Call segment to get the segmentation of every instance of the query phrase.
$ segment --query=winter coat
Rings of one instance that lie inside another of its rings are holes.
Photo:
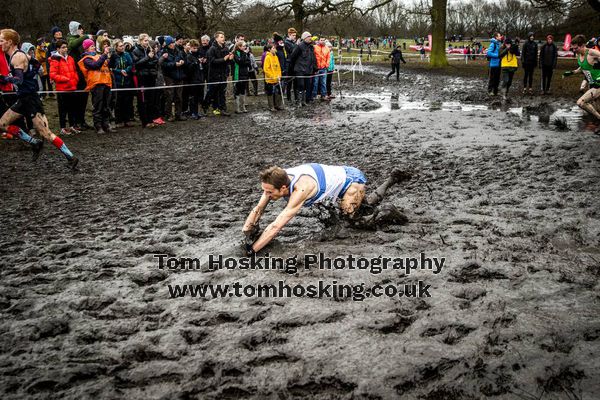
[[[510,48],[504,47],[500,50],[501,64],[501,68],[512,68],[516,69],[518,66],[518,59],[520,52],[518,46],[513,44]]]
[[[287,54],[286,65],[288,65],[292,54],[297,45],[295,42],[288,38],[287,37],[284,41],[284,46],[286,54]]]
[[[35,58],[41,63],[42,67],[42,76],[46,76],[48,73],[47,65],[48,59],[47,54],[51,54],[41,47],[42,46],[37,45],[35,51]]]
[[[285,72],[286,74],[287,62],[287,54],[284,46],[276,46],[276,50],[277,56],[278,57],[282,72],[282,76]]]
[[[250,72],[257,72],[258,70],[258,66],[256,60],[254,56],[251,52],[248,53],[250,60]]]
[[[402,61],[403,63],[407,63],[406,62],[403,58],[403,57],[402,53],[400,49],[394,49],[388,57],[390,58],[392,63],[394,64],[398,64]]]
[[[218,82],[225,81],[227,76],[227,65],[229,61],[224,60],[224,57],[229,54],[229,51],[225,45],[221,46],[215,41],[212,47],[208,50],[207,54],[208,64],[208,75],[209,81]]]
[[[109,63],[110,68],[113,70],[114,76],[115,86],[118,88],[122,88],[133,87],[133,62],[132,58],[130,54],[126,52],[120,54],[116,52],[111,55]],[[127,76],[122,75],[122,71],[126,71]]]
[[[185,72],[186,78],[186,82],[191,83],[199,83],[203,82],[203,76],[202,65],[199,60],[199,52],[193,53],[191,52],[186,55]]]
[[[208,51],[211,47],[210,45],[206,45],[208,46],[203,46],[199,47],[198,54],[198,58],[201,59],[206,59],[206,61],[202,62],[200,62],[205,75],[207,73],[208,67],[207,55]]]
[[[74,59],[70,56],[63,57],[57,53],[53,53],[50,58],[50,79],[54,81],[56,85],[56,90],[61,91],[69,91],[76,90],[79,77],[77,71]]]
[[[166,46],[165,51],[168,55],[166,59],[162,58],[162,54],[160,60],[161,64],[161,68],[164,76],[169,78],[175,81],[183,81],[185,78],[185,72],[184,65],[178,67],[176,63],[182,60],[186,61],[185,60],[181,53],[177,48],[171,49]]]
[[[486,54],[489,61],[489,67],[493,68],[498,67],[500,67],[500,45],[499,41],[492,37],[490,45]]]
[[[8,76],[10,72],[10,69],[9,64],[4,52],[3,52],[1,46],[0,49],[0,75]],[[0,81],[0,92],[10,92],[14,91],[14,87],[13,87],[12,83],[1,83]]]
[[[251,68],[251,62],[249,54],[243,51],[238,50],[234,52],[234,57],[233,80],[245,80],[249,78],[249,72]]]
[[[281,71],[281,67],[279,63],[279,58],[275,55],[268,52],[265,57],[263,68],[265,78],[265,82],[269,84],[276,84],[279,82],[279,78],[282,76]]]
[[[523,50],[521,56],[521,62],[523,67],[527,67],[536,66],[538,63],[538,46],[536,42],[531,40],[527,40],[523,46]]]
[[[553,43],[551,44],[545,43],[541,48],[539,56],[539,67],[549,67],[556,68],[558,55],[558,51],[557,46]]]
[[[76,62],[78,62],[84,52],[82,45],[84,40],[88,38],[87,34],[79,36],[77,33],[77,29],[80,25],[80,23],[72,20],[69,24],[69,35],[67,35],[68,51],[69,55],[73,57]]]
[[[320,69],[325,69],[329,66],[330,60],[330,51],[328,47],[324,45],[318,44],[314,46],[314,52],[316,60],[317,69],[322,70]]]
[[[149,57],[148,54],[151,50],[150,47],[145,48],[140,45],[136,45],[132,52],[132,57],[134,65],[135,73],[138,77],[157,77],[158,56],[154,53],[154,57]]]
[[[112,75],[108,65],[108,58],[105,54],[99,55],[96,53],[84,53],[78,64],[82,72],[87,84],[86,89],[88,91],[101,84],[112,87]]]
[[[335,65],[334,54],[331,50],[330,53],[330,63],[327,69],[329,72],[333,72],[335,69]]]
[[[290,64],[288,70],[289,71],[293,72],[294,75],[299,76],[305,76],[312,75],[317,69],[316,60],[313,48],[313,46],[303,41],[295,48],[290,58]]]

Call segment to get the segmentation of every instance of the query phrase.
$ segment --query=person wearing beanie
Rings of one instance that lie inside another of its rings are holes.
[[[297,40],[297,33],[296,28],[290,27],[287,32],[287,36],[284,41],[284,45],[287,58],[285,62],[286,68],[286,76],[293,76],[293,71],[289,69],[291,55],[297,46],[296,42]],[[285,87],[287,100],[291,102],[292,91],[296,102],[298,99],[298,92],[296,80],[292,77],[286,79]]]
[[[313,75],[317,68],[315,55],[312,44],[311,34],[309,32],[305,32],[301,35],[302,41],[295,49],[290,57],[290,62],[288,66],[288,71],[290,71],[294,74],[298,89],[298,98],[301,105],[306,105],[307,97],[307,91],[310,89],[311,81],[310,75]]]
[[[507,99],[508,92],[512,82],[514,74],[518,68],[518,58],[520,54],[518,45],[514,43],[510,38],[506,38],[502,47],[500,50],[501,66],[502,75],[501,92],[503,96],[503,100]]]
[[[550,94],[550,86],[553,73],[554,69],[556,68],[558,56],[558,51],[557,47],[553,41],[553,36],[549,34],[546,37],[546,41],[541,47],[539,55],[539,66],[541,70],[542,78],[542,94]]]
[[[109,36],[108,31],[100,29],[102,30],[98,30],[95,36],[96,36],[96,41],[95,46],[96,44],[96,49],[98,52],[102,52],[102,46],[103,42],[108,40],[110,43],[110,39]]]
[[[110,126],[110,108],[109,108],[112,83],[112,78],[108,59],[110,47],[106,46],[101,54],[97,54],[95,45],[93,39],[86,39],[83,43],[84,54],[78,64],[86,80],[86,91],[91,92],[92,99],[94,127],[97,133],[101,134],[115,131]]]
[[[74,114],[75,122],[75,128],[78,130],[83,130],[92,128],[85,121],[85,113],[88,101],[88,92],[84,90],[86,86],[86,80],[78,64],[84,51],[83,48],[83,42],[87,39],[92,39],[92,35],[84,34],[83,26],[78,21],[71,21],[69,24],[69,34],[67,37],[68,49],[68,53],[74,60],[77,66],[78,78],[78,82],[77,91],[83,91],[74,95],[78,98],[73,101],[78,106]]]
[[[532,86],[533,80],[534,70],[538,63],[538,46],[534,39],[534,33],[529,31],[528,35],[528,39],[523,46],[523,51],[521,56],[521,60],[522,66],[524,70],[523,93],[526,94],[526,93],[533,94],[533,90]]]
[[[50,31],[50,38],[51,38],[47,48],[48,61],[47,62],[47,68],[49,71],[50,65],[50,58],[55,51],[56,53],[57,49],[56,44],[58,40],[60,40],[64,37],[60,28],[56,26],[54,26]]]
[[[170,36],[166,36],[164,42],[165,46],[164,50],[159,59],[159,64],[162,71],[166,86],[177,86],[182,84],[185,77],[185,53],[181,53],[177,48],[175,39]],[[164,116],[171,122],[186,119],[182,116],[183,98],[183,87],[175,87],[173,88],[166,88],[164,93],[165,99]],[[173,102],[175,107],[175,112],[173,116]]]

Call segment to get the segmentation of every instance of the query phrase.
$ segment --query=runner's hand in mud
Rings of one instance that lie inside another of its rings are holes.
[[[249,257],[256,253],[253,249],[253,245],[251,244],[245,244],[245,248],[244,248],[246,256]]]
[[[245,236],[245,243],[248,244],[248,243],[252,244],[259,238],[261,233],[259,224],[256,224],[249,230],[243,232]]]

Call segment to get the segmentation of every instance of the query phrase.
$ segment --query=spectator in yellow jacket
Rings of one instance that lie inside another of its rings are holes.
[[[265,92],[267,96],[269,108],[270,111],[281,110],[283,109],[282,104],[282,100],[280,84],[281,76],[281,69],[279,60],[277,56],[277,49],[272,43],[266,46],[267,52],[264,61],[263,69],[265,77]]]

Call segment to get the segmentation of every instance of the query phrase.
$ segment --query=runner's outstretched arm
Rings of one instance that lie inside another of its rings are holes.
[[[253,229],[258,223],[264,211],[270,200],[268,196],[263,193],[256,207],[251,211],[246,220],[243,227],[243,233],[247,233],[252,231]]]
[[[274,239],[287,223],[299,212],[307,197],[304,191],[293,192],[286,207],[272,223],[268,225],[257,241],[253,244],[252,249],[253,252],[258,252]]]

